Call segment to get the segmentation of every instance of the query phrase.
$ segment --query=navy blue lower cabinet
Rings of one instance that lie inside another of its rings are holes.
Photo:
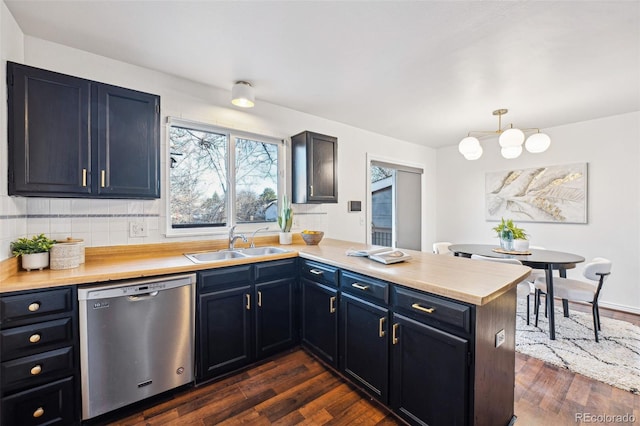
[[[254,301],[255,309],[255,320],[256,358],[260,359],[274,354],[293,346],[297,343],[298,316],[295,309],[297,296],[295,278],[289,278],[269,282],[256,284]]]
[[[469,380],[470,362],[469,341],[401,315],[394,314],[391,327],[391,407],[402,417],[412,424],[435,426],[469,425]]]
[[[356,383],[362,386],[371,394],[386,405],[389,401],[389,313],[388,309],[342,292],[340,302],[341,328],[341,352],[340,367],[341,371]]]
[[[303,278],[301,278],[301,341],[304,346],[325,362],[335,368],[338,368],[338,306],[337,289]]]

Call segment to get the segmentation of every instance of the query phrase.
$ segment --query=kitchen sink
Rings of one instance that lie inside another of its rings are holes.
[[[244,258],[248,257],[248,256],[238,251],[213,251],[209,252],[196,253],[188,254],[184,255],[194,263],[206,263],[227,260],[237,258]]]
[[[249,256],[259,256],[273,254],[277,254],[290,252],[290,250],[284,249],[277,247],[269,246],[264,247],[257,247],[251,248],[241,249],[241,253],[245,254]]]
[[[291,252],[289,250],[271,246],[264,247],[260,247],[232,250],[226,250],[184,254],[190,260],[195,263],[205,263],[214,262],[239,258],[245,258],[255,256],[261,256]]]

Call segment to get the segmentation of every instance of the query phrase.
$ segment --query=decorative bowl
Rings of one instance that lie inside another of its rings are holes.
[[[301,232],[301,235],[303,239],[307,245],[317,245],[322,239],[324,235],[324,232],[320,231],[308,231],[306,230]]]

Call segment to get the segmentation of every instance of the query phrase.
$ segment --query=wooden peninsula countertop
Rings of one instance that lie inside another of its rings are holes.
[[[182,254],[187,253],[224,249],[227,240],[218,240],[108,247],[86,248],[86,263],[76,268],[64,270],[21,271],[15,258],[4,260],[0,270],[0,293],[119,280],[188,272],[263,261],[299,257],[324,263],[412,288],[476,305],[485,305],[514,287],[529,274],[530,268],[524,266],[475,261],[465,258],[447,256],[402,249],[412,256],[409,261],[390,265],[381,264],[366,258],[345,255],[348,249],[364,249],[372,247],[363,244],[324,238],[318,246],[307,246],[297,234],[293,245],[281,246],[292,251],[286,253],[233,259],[209,263],[195,264]],[[256,246],[278,246],[276,237],[263,237],[256,240]]]

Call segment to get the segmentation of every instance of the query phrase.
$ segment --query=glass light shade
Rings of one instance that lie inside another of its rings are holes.
[[[522,152],[522,147],[523,146],[519,145],[518,146],[506,147],[502,147],[501,152],[502,156],[507,159],[513,159],[519,157]]]
[[[474,137],[464,137],[459,144],[459,152],[464,155],[471,154],[475,152],[480,148],[481,149],[480,143],[478,139]]]
[[[253,88],[250,83],[242,81],[237,81],[234,85],[232,89],[232,104],[240,107],[247,108],[252,108],[255,104],[255,97]]]
[[[525,147],[529,152],[534,153],[540,153],[546,151],[549,147],[551,142],[549,136],[543,133],[534,133],[528,137],[525,143]]]
[[[514,147],[522,145],[525,139],[525,135],[520,129],[514,128],[510,128],[503,132],[499,137],[499,143],[502,148]]]
[[[482,155],[483,154],[483,150],[481,146],[478,146],[476,151],[466,154],[464,154],[465,159],[468,160],[475,160],[479,159]]]

